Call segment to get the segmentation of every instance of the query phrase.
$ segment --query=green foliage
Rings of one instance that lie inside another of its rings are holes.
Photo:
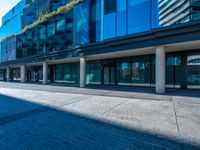
[[[15,34],[8,36],[0,41],[0,44],[8,40],[13,38],[15,35]]]
[[[50,19],[60,14],[65,13],[69,11],[76,5],[85,0],[72,0],[71,2],[65,5],[60,7],[56,10],[49,13],[48,13],[41,15],[41,17],[33,23],[31,25],[24,27],[23,32],[24,32],[36,26],[41,23]]]

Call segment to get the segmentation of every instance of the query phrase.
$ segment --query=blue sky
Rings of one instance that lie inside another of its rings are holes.
[[[2,17],[3,16],[14,6],[19,2],[22,0],[0,0],[0,26],[2,22],[1,23],[2,19],[1,21]]]

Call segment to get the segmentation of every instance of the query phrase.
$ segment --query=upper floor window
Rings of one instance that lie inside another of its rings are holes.
[[[116,0],[108,0],[104,1],[104,13],[105,15],[108,14],[115,12],[116,12]]]
[[[45,40],[46,38],[46,29],[47,28],[43,27],[40,29],[40,40]]]
[[[49,24],[47,27],[47,32],[48,36],[54,35],[55,33],[55,24]]]
[[[62,20],[56,23],[58,24],[56,26],[57,32],[60,32],[65,30],[65,19]]]

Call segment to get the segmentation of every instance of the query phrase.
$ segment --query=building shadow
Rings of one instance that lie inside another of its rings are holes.
[[[119,125],[75,112],[60,110],[63,109],[59,107],[55,108],[31,102],[27,100],[14,98],[4,95],[0,95],[0,149],[21,150],[37,149],[40,150],[61,150],[70,149],[96,150],[119,150],[142,149],[185,149],[200,149],[200,145],[195,145],[192,143],[182,142],[169,137],[160,136],[150,133],[135,129],[129,129],[124,126]]]

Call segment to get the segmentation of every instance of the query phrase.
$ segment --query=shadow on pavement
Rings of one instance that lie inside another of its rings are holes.
[[[13,97],[9,97],[4,95],[0,95],[0,149],[13,149],[17,150],[32,149],[49,150],[54,149],[59,150],[66,149],[103,150],[111,150],[115,149],[119,150],[140,149],[196,149],[200,148],[200,147],[195,146],[191,143],[185,143],[165,137],[159,137],[155,135],[141,131],[132,129],[132,130],[112,123],[101,121],[97,119],[71,112],[67,112],[54,108],[39,104],[28,102],[28,100],[18,99]]]

